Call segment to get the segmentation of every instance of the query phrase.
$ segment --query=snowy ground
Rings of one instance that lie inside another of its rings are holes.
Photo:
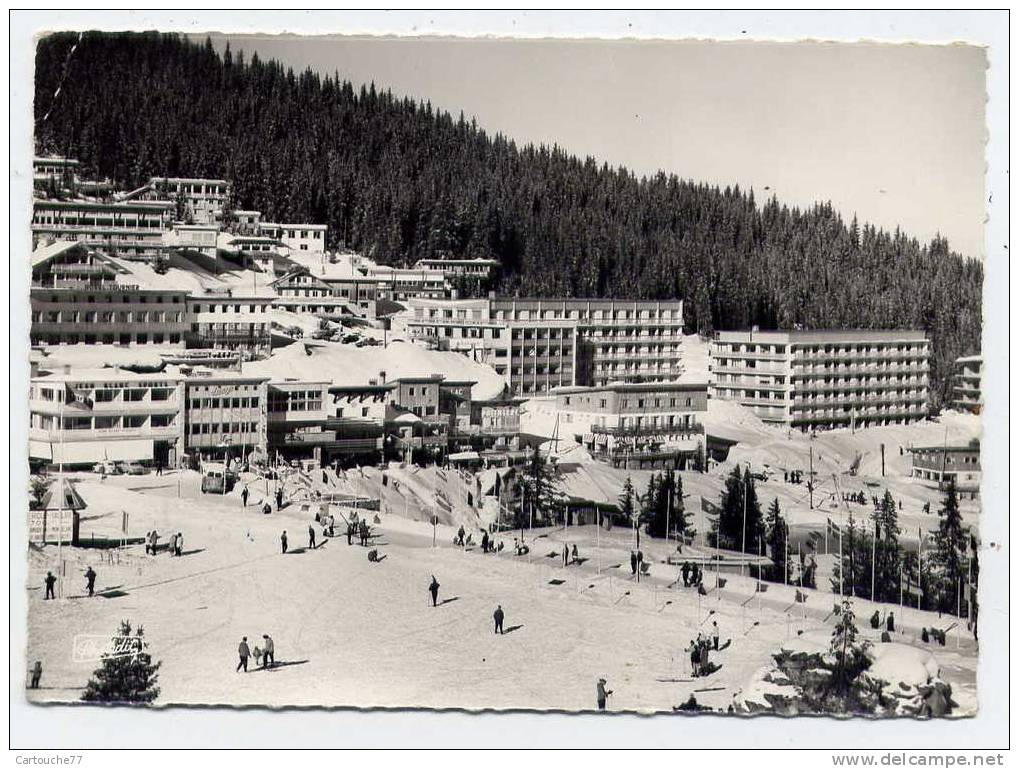
[[[154,659],[161,660],[159,704],[194,703],[394,707],[592,709],[597,678],[604,676],[613,692],[612,710],[668,711],[694,693],[701,703],[723,709],[788,636],[830,633],[831,593],[815,592],[805,605],[794,604],[791,587],[773,586],[759,600],[750,579],[731,578],[725,589],[700,599],[694,591],[673,587],[677,569],[662,564],[667,545],[642,539],[652,572],[639,586],[632,581],[627,562],[631,533],[618,528],[608,533],[589,527],[534,532],[530,556],[511,556],[512,534],[501,536],[508,549],[490,556],[452,546],[453,526],[433,527],[413,519],[423,511],[407,477],[398,494],[388,487],[376,544],[384,560],[371,565],[364,549],[336,537],[313,551],[305,549],[312,512],[298,501],[268,516],[256,512],[264,490],[251,483],[249,506],[243,510],[237,495],[200,495],[197,473],[82,480],[77,487],[89,505],[81,524],[82,536],[114,534],[126,509],[133,537],[155,527],[164,539],[177,530],[185,534],[185,557],[144,556],[141,545],[129,546],[110,564],[101,551],[76,549],[70,553],[64,600],[42,601],[44,571],[57,566],[55,547],[30,552],[28,659],[43,661],[43,689],[28,692],[33,701],[77,700],[96,662],[75,660],[71,652],[76,635],[110,635],[124,619],[144,626]],[[932,648],[966,713],[975,710],[975,649],[971,640],[950,634],[947,647]],[[706,679],[691,679],[684,649],[692,636],[715,620],[732,645],[712,658],[722,669]],[[267,631],[275,638],[278,666],[272,670],[236,674],[236,646],[244,634],[254,646]],[[950,620],[908,611],[897,617],[903,642],[911,643],[922,624],[948,627]],[[564,568],[558,555],[563,541],[577,542],[584,564]],[[86,564],[98,571],[97,598],[82,598]],[[491,616],[497,603],[505,608],[507,635],[493,635]],[[440,607],[431,608],[426,589],[432,573],[441,581]],[[370,488],[379,478],[370,471],[345,484]],[[278,537],[286,528],[292,552],[280,555]],[[871,610],[866,601],[856,601],[857,614],[866,618]],[[395,501],[408,497],[404,511]]]

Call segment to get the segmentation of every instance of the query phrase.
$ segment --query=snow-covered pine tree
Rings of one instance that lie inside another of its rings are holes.
[[[122,621],[118,633],[112,637],[112,649],[102,655],[102,663],[88,682],[82,697],[82,701],[118,704],[147,704],[155,700],[160,691],[156,684],[158,677],[157,672],[162,663],[153,661],[146,650],[148,645],[140,625],[132,636],[132,629],[128,621]]]

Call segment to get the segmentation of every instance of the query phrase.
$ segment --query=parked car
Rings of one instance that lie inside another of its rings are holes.
[[[116,475],[121,472],[119,467],[113,461],[105,460],[94,465],[92,469],[94,473],[105,475]]]
[[[119,468],[120,472],[129,475],[143,475],[147,473],[148,469],[139,463],[134,461],[124,462],[120,463]]]
[[[223,494],[231,491],[236,482],[236,474],[225,469],[223,465],[219,464],[206,464],[203,469],[203,475],[201,485],[201,491],[204,493],[214,493]]]

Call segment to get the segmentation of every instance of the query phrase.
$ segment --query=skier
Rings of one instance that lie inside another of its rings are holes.
[[[488,532],[484,531],[482,536],[481,545],[483,553],[488,554],[490,547],[490,540]]]
[[[262,667],[271,667],[275,663],[274,652],[274,640],[267,634],[263,634],[264,647]]]
[[[45,588],[46,590],[44,600],[51,599],[55,599],[54,587],[58,579],[51,572],[47,572],[47,575],[45,579]]]
[[[42,672],[42,666],[41,661],[37,660],[34,665],[30,670],[31,677],[30,688],[33,689],[38,689],[40,683]]]
[[[564,542],[563,555],[563,565],[564,567],[569,565],[569,544]]]
[[[498,605],[493,615],[495,626],[494,632],[498,634],[503,634],[504,613],[500,604]]]
[[[637,570],[637,556],[635,552],[631,551],[630,557],[630,561],[631,569],[632,576],[636,576]]]
[[[239,662],[235,672],[239,672],[242,668],[246,673],[248,669],[248,660],[250,652],[247,642],[247,637],[244,636],[238,647]]]
[[[249,495],[249,491],[247,486],[245,486],[242,491],[241,495],[242,501],[242,507],[246,507]]]
[[[700,659],[700,646],[692,639],[687,649],[690,655],[691,673],[693,677],[698,677],[699,673]]]
[[[689,587],[690,581],[690,575],[691,565],[688,561],[684,561],[681,568],[681,574],[684,586],[685,587]]]
[[[89,597],[93,597],[96,577],[96,573],[90,565],[85,572],[86,582],[86,588],[87,588]]]
[[[367,547],[369,543],[370,528],[365,520],[362,519],[359,524],[360,532],[361,545]]]
[[[870,623],[873,629],[878,629],[880,625],[880,618],[879,611],[876,609],[870,619]]]
[[[158,541],[158,534],[156,530],[153,530],[149,535],[148,546],[146,552],[152,551],[150,552],[154,557],[156,554],[157,547]]]
[[[714,650],[718,652],[719,646],[719,630],[718,626],[717,621],[712,621],[711,637],[712,645]]]
[[[282,510],[283,498],[283,490],[281,486],[276,493],[276,503],[277,511]]]
[[[612,690],[605,690],[606,679],[600,678],[597,684],[597,702],[598,710],[605,710],[607,697],[612,694]]]
[[[313,526],[309,525],[308,531],[309,537],[309,549],[316,549],[315,532]]]
[[[457,535],[457,544],[462,547],[464,545],[465,533],[464,527],[461,525],[458,530]]]
[[[347,527],[347,538],[348,546],[352,545],[352,539],[354,532],[355,528],[353,523],[348,522]]]
[[[572,545],[571,554],[572,562],[577,564],[578,558],[578,549],[575,543]]]
[[[437,597],[438,591],[440,586],[436,579],[434,575],[432,575],[431,582],[428,588],[431,594],[432,602],[434,608],[437,604]]]
[[[895,633],[895,628],[894,613],[890,611],[886,620],[886,630],[890,633]]]
[[[183,552],[183,536],[181,532],[178,532],[176,536],[176,548],[175,552],[178,557],[182,556]]]
[[[280,542],[281,540],[282,553],[286,555],[288,545],[287,544],[287,535],[285,529],[281,535]]]

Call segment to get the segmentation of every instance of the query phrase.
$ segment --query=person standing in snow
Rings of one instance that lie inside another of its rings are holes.
[[[683,582],[684,587],[689,587],[690,581],[690,570],[691,566],[689,561],[684,561],[681,568],[681,574]]]
[[[719,650],[719,630],[718,626],[717,621],[712,621],[711,637],[712,645],[714,650],[717,651]]]
[[[431,594],[432,602],[434,608],[437,604],[437,597],[438,591],[440,586],[436,579],[434,575],[432,575],[431,582],[428,589]]]
[[[47,572],[47,575],[45,579],[45,595],[44,600],[55,599],[55,594],[54,589],[57,579],[51,572]]]
[[[286,554],[288,546],[287,541],[287,534],[285,529],[280,537],[282,552],[284,554]]]
[[[90,565],[85,572],[86,582],[86,586],[89,597],[93,597],[94,593],[95,582],[97,574]]]
[[[176,536],[176,554],[178,557],[183,555],[183,543],[184,542],[182,533],[178,532]]]
[[[264,648],[262,666],[265,667],[272,667],[275,661],[274,654],[274,640],[267,634],[263,634]]]
[[[635,552],[631,551],[630,557],[630,561],[631,569],[632,576],[636,576],[637,570],[637,557]]]
[[[283,498],[283,491],[282,487],[277,489],[276,496],[276,503],[277,511],[282,510]]]
[[[504,613],[500,604],[497,607],[493,615],[495,626],[494,632],[498,634],[503,634]]]
[[[37,660],[34,665],[30,670],[31,677],[30,688],[33,689],[38,689],[40,684],[42,672],[42,666],[41,661]]]
[[[597,685],[597,704],[598,710],[606,710],[606,705],[607,697],[612,694],[612,690],[606,690],[605,686],[607,681],[603,678],[599,678]]]
[[[316,549],[316,544],[314,527],[310,524],[308,529],[309,539],[309,549]]]
[[[462,547],[464,544],[465,535],[465,531],[462,525],[458,528],[457,537],[457,544]]]
[[[246,507],[249,495],[249,491],[246,485],[241,492],[242,503],[242,507]]]
[[[573,563],[577,563],[579,557],[578,553],[578,549],[576,543],[573,543],[571,551],[571,558]]]
[[[490,539],[487,530],[482,533],[481,545],[483,553],[488,554],[490,547]]]
[[[891,633],[895,633],[895,628],[894,613],[889,611],[886,621],[886,628],[887,632]]]
[[[348,546],[352,546],[352,539],[354,532],[355,528],[353,522],[348,522],[347,527],[347,538]]]
[[[239,672],[242,668],[246,673],[248,670],[248,659],[250,655],[250,650],[247,641],[247,637],[244,636],[238,647],[239,662],[235,672]]]
[[[563,567],[568,566],[569,562],[569,544],[564,542],[563,553]]]

